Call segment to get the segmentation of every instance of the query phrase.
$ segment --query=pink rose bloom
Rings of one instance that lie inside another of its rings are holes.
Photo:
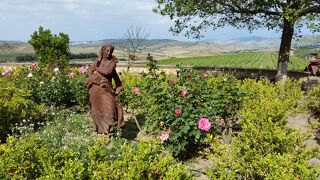
[[[162,143],[167,140],[169,139],[170,132],[166,131],[162,131],[160,136],[159,137],[159,138],[161,142]]]
[[[179,116],[182,114],[182,110],[180,109],[176,109],[175,112],[176,115]]]
[[[136,94],[138,94],[139,93],[139,89],[136,85],[133,89],[133,93]]]
[[[182,90],[184,91],[181,91],[179,95],[183,97],[185,97],[190,93],[186,90]]]
[[[211,127],[211,123],[210,123],[208,118],[200,118],[198,122],[198,128],[205,131],[209,131]]]
[[[3,76],[10,76],[12,72],[12,69],[10,68],[6,68],[2,73]]]
[[[205,72],[206,73],[204,73],[201,75],[205,78],[208,78],[209,74]]]
[[[82,74],[86,73],[87,71],[87,69],[83,66],[79,68],[79,72]]]
[[[33,70],[37,68],[37,64],[35,63],[33,63],[30,65],[30,69]]]

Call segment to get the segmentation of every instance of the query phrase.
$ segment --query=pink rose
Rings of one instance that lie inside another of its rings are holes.
[[[5,69],[2,73],[3,76],[10,76],[12,72],[12,69],[10,68],[5,68]]]
[[[205,78],[208,78],[209,74],[206,72],[201,75]]]
[[[175,112],[176,115],[179,116],[182,114],[182,110],[180,109],[176,109]]]
[[[170,133],[171,132],[166,131],[162,131],[160,136],[159,137],[159,138],[161,142],[162,143],[167,140],[169,139]]]
[[[79,68],[79,72],[82,74],[86,73],[87,71],[87,69],[83,66]]]
[[[133,93],[136,94],[138,94],[139,93],[139,89],[136,85],[133,89]]]
[[[210,123],[208,118],[200,118],[198,122],[198,128],[205,131],[209,131],[211,127],[211,123]]]
[[[179,95],[183,97],[185,97],[190,93],[186,90],[182,90],[184,91],[181,91]]]
[[[29,67],[32,71],[33,70],[37,68],[37,64],[36,63],[32,63]]]

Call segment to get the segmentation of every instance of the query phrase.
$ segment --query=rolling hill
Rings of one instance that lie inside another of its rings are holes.
[[[138,55],[141,59],[145,59],[146,54],[149,53],[157,59],[189,57],[208,56],[219,54],[228,53],[247,52],[262,51],[266,52],[271,51],[277,51],[280,43],[280,38],[267,38],[256,36],[247,37],[228,39],[192,41],[187,42],[168,39],[150,39],[146,41],[146,46]],[[70,42],[70,48],[72,53],[97,53],[102,44],[109,43],[116,46],[115,55],[121,58],[126,58],[127,54],[119,47],[123,47],[123,40],[119,39],[103,39],[105,40],[93,41],[84,41]],[[15,55],[26,54],[30,54],[34,53],[32,47],[25,42],[15,41],[0,41],[0,61],[5,59],[8,60],[14,60]],[[307,36],[293,41],[293,48],[320,48],[320,36]]]

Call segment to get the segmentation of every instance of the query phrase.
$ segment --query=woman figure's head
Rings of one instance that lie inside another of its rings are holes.
[[[107,45],[103,45],[101,48],[99,56],[99,60],[102,60],[103,58],[110,59],[112,56],[114,50],[114,46],[113,46],[109,44],[105,44]]]

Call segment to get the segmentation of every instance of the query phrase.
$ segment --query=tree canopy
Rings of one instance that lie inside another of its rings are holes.
[[[320,0],[234,0],[157,0],[158,5],[154,10],[154,12],[169,16],[175,23],[175,25],[169,29],[175,34],[183,33],[188,37],[193,37],[198,38],[202,37],[202,32],[208,28],[217,29],[227,25],[238,28],[245,29],[252,31],[261,28],[266,28],[270,30],[282,31],[281,42],[279,52],[277,80],[281,80],[286,78],[287,70],[287,64],[289,61],[289,57],[292,39],[294,35],[298,35],[301,31],[301,28],[305,26],[313,32],[320,32]]]
[[[60,32],[59,35],[52,34],[50,30],[49,29],[45,30],[40,26],[38,30],[34,32],[31,36],[31,39],[27,42],[31,45],[32,45],[35,51],[35,54],[37,62],[41,65],[46,65],[50,67],[58,67],[63,68],[67,66],[68,66],[68,60],[67,60],[70,53],[69,44],[69,36],[66,34]]]

